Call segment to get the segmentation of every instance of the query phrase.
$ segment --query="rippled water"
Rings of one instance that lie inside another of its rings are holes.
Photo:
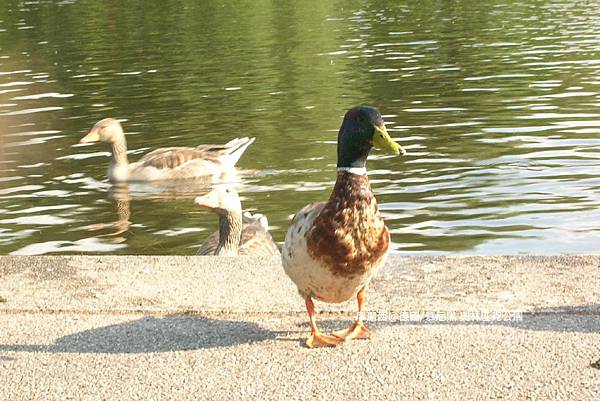
[[[467,253],[490,254],[597,252],[600,236],[600,8],[594,2],[556,1],[499,2],[483,0],[398,3],[394,1],[230,2],[181,0],[177,2],[1,1],[0,14],[0,253],[28,254],[63,253],[191,254],[216,226],[216,218],[192,204],[195,188],[112,187],[106,180],[109,148],[101,145],[81,146],[76,143],[98,119],[110,116],[124,119],[132,161],[150,149],[165,146],[191,146],[201,143],[224,142],[237,135],[258,137],[238,165],[247,170],[241,192],[245,209],[267,214],[276,240],[283,241],[290,215],[307,203],[327,198],[335,177],[335,138],[345,109],[362,102],[380,107],[392,135],[410,152],[402,159],[373,154],[369,164],[371,181],[391,230],[396,253]]]

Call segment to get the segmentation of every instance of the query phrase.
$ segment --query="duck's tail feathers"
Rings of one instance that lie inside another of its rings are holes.
[[[230,167],[235,166],[249,145],[251,145],[255,140],[254,136],[251,138],[245,137],[241,138],[236,138],[230,141],[224,145],[226,149],[222,157],[221,156],[222,163]]]

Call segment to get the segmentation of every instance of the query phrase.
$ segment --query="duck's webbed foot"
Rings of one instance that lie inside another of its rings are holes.
[[[308,348],[331,347],[335,346],[345,341],[344,339],[336,336],[332,336],[324,334],[318,331],[311,333],[310,337],[307,339],[305,344]]]
[[[358,309],[358,318],[349,329],[334,332],[333,335],[339,338],[344,339],[368,339],[372,337],[372,332],[364,326],[364,324],[361,319],[363,312],[366,299],[365,289],[364,287],[360,289],[357,295]]]
[[[345,339],[334,336],[328,335],[321,333],[316,324],[314,304],[310,296],[307,296],[305,300],[306,306],[310,321],[311,333],[310,337],[306,341],[305,345],[309,348],[330,347],[335,346],[343,342]]]
[[[365,327],[362,321],[358,320],[349,328],[345,330],[340,330],[333,333],[334,336],[340,339],[346,340],[351,339],[368,339],[372,337],[372,333],[369,329]]]

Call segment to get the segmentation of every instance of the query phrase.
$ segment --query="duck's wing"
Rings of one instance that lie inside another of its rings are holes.
[[[239,254],[245,256],[271,256],[280,255],[279,250],[268,230],[268,222],[265,216],[260,214],[252,215],[246,212],[243,216],[243,227],[241,240]]]
[[[325,206],[326,202],[316,202],[307,205],[294,215],[288,232],[289,234],[294,228],[297,233],[302,232],[303,235],[312,225],[315,219],[321,212]]]
[[[306,252],[306,233],[311,229],[316,218],[321,212],[325,206],[326,202],[317,202],[305,206],[294,216],[287,232],[284,244],[282,248],[282,260],[284,267],[289,264],[294,264],[295,254],[297,257],[297,251]]]
[[[136,168],[152,167],[159,170],[166,169],[176,169],[192,161],[204,161],[218,165],[222,168],[230,168],[234,166],[246,149],[256,138],[236,138],[225,144],[219,145],[207,144],[198,146],[194,148],[186,147],[173,147],[157,149],[147,154],[136,163]]]

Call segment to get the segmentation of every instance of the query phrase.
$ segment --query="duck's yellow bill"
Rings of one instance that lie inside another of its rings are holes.
[[[99,142],[99,137],[98,130],[96,129],[92,129],[89,133],[80,140],[80,143]]]
[[[393,140],[388,133],[384,125],[380,126],[375,126],[375,132],[373,138],[373,145],[377,148],[387,152],[388,153],[398,155],[402,155],[406,153],[406,152],[400,145],[393,141]]]

